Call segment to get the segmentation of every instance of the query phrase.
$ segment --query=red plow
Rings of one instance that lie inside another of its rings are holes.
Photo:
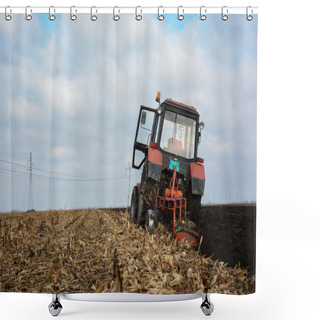
[[[182,191],[178,187],[177,174],[177,170],[176,166],[173,166],[173,171],[172,178],[170,182],[169,187],[165,189],[165,197],[157,196],[156,201],[156,208],[165,211],[166,209],[168,213],[173,215],[173,238],[179,241],[185,239],[190,242],[193,247],[196,247],[198,243],[194,236],[200,236],[197,232],[192,229],[196,226],[192,221],[187,219],[187,201],[185,197],[183,197]],[[183,221],[182,216],[185,216]],[[177,221],[177,215],[178,217],[178,224]]]

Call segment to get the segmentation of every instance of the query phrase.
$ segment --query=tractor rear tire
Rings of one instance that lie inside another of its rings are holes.
[[[188,196],[187,201],[187,212],[189,212],[190,213],[189,218],[191,220],[197,224],[199,220],[199,217],[201,209],[201,197],[200,195],[196,195],[192,194]]]
[[[140,191],[138,198],[137,222],[137,223],[142,226],[146,221],[146,216],[149,209],[155,211],[155,208],[156,198],[158,194],[158,186],[157,182],[150,178],[148,178],[145,183],[144,192]]]
[[[130,221],[133,223],[135,223],[137,219],[138,201],[138,188],[139,187],[135,186],[132,191],[131,201],[130,210]]]
[[[139,192],[138,197],[137,214],[137,223],[138,225],[142,225],[143,223],[143,210],[144,204],[143,193],[141,192]]]

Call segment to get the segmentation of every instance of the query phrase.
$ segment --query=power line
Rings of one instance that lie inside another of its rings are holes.
[[[28,210],[30,210],[34,209],[33,192],[32,174],[32,165],[33,167],[32,158],[32,152],[30,152],[30,156],[29,163],[30,164],[29,171],[30,172],[29,179],[29,193],[28,206]]]
[[[119,180],[128,178],[126,176],[114,177],[99,178],[83,177],[75,175],[72,175],[55,171],[42,169],[32,166],[32,170],[35,170],[50,174],[66,176],[72,178],[66,178],[37,174],[33,173],[33,177],[42,177],[51,179],[55,180],[68,181],[73,181],[78,182],[76,181],[87,182],[101,181],[114,180]],[[27,168],[29,171],[30,167],[30,166],[19,163],[6,160],[0,159],[0,162],[2,162],[22,167]],[[24,175],[26,173],[10,169],[10,172],[19,173]],[[0,168],[0,170],[6,170],[8,169],[2,168]]]
[[[29,166],[27,165],[25,165],[9,161],[0,159],[0,163],[1,162],[12,164],[17,166],[26,167],[24,168],[29,168]]]
[[[32,169],[39,171],[48,173],[53,174],[61,175],[71,177],[83,179],[89,179],[91,178],[82,177],[74,175],[67,174],[65,173],[61,173],[54,171],[41,169],[36,167],[35,167]]]
[[[26,172],[22,172],[10,169],[10,170],[4,168],[0,168],[0,171],[4,172],[2,173],[7,173],[15,175],[19,175],[28,176],[30,175]]]
[[[50,176],[46,175],[36,174],[32,173],[33,178],[42,178],[55,180],[62,181],[81,182],[90,182],[101,181],[116,180],[127,179],[127,176],[110,177],[106,178],[90,179],[73,179]],[[23,176],[29,176],[29,174],[25,172],[17,171],[12,169],[0,168],[0,171],[4,173]]]
[[[77,176],[75,175],[65,174],[67,173],[62,173],[54,171],[41,169],[33,166],[33,170],[35,170],[49,173],[54,174],[67,176],[72,177],[83,179],[87,179],[86,178]],[[0,162],[2,162],[18,166],[23,167],[29,169],[29,166],[14,162],[6,160],[0,159]]]

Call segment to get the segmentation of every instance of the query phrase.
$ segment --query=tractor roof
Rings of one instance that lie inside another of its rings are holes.
[[[196,109],[192,106],[187,105],[180,102],[178,102],[170,98],[168,98],[163,102],[169,105],[177,107],[177,106],[186,111],[192,112],[193,113],[199,115]],[[188,110],[185,110],[186,109]]]

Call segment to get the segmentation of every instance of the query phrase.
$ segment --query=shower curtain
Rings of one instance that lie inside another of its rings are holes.
[[[199,19],[199,14],[187,14],[177,19],[177,14],[150,14],[122,15],[114,10],[114,14],[63,14],[33,13],[31,19],[21,14],[8,14],[0,21],[0,292],[84,293],[99,292],[116,292],[158,294],[177,294],[203,292],[234,294],[246,294],[255,292],[256,147],[257,15],[251,20],[244,14],[210,14]]]

